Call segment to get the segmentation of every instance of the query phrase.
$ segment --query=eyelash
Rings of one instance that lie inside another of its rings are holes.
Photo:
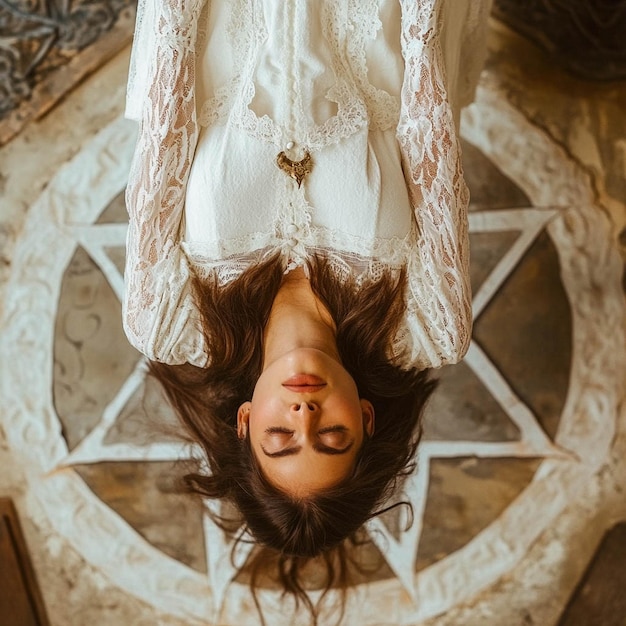
[[[318,431],[318,434],[322,435],[323,434],[339,432],[337,433],[343,433],[347,432],[347,428],[343,426],[331,426],[322,429]]]
[[[292,435],[295,431],[280,427],[269,427],[264,431],[268,434],[285,434]]]
[[[264,431],[268,434],[282,434],[293,435],[295,431],[280,427],[269,427]],[[348,430],[343,426],[331,426],[322,429],[318,431],[318,435],[322,435],[324,434],[338,432],[342,433]]]

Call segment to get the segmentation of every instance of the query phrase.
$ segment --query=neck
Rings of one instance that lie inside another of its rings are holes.
[[[314,294],[302,269],[299,268],[287,274],[275,298],[264,334],[264,369],[278,358],[291,351],[300,348],[314,348],[327,353],[335,358],[339,359],[336,343],[334,323],[330,314]]]

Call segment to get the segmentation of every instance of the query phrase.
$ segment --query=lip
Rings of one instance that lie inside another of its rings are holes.
[[[282,386],[288,390],[300,393],[308,393],[321,390],[326,386],[327,382],[317,376],[309,374],[299,374],[291,377],[283,382]]]
[[[282,386],[287,390],[299,393],[310,393],[324,389],[326,385],[287,385],[283,384]]]

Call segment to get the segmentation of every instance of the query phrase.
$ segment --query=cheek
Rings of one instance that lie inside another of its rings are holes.
[[[252,403],[249,421],[249,430],[257,437],[263,434],[266,429],[271,426],[279,426],[279,408],[276,401],[271,398],[255,397]]]
[[[339,416],[344,420],[354,426],[362,423],[362,412],[360,402],[357,398],[352,398],[344,397],[337,400],[336,405],[330,410]]]
[[[253,442],[259,440],[264,432],[270,425],[265,417],[263,412],[257,412],[255,413],[251,411],[248,428],[249,430],[250,436]]]

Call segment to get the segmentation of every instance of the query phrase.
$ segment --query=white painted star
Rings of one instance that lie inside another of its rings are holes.
[[[396,539],[379,517],[372,520],[367,525],[370,536],[413,601],[418,603],[416,563],[429,485],[431,459],[461,457],[538,457],[568,458],[567,453],[553,444],[541,428],[532,412],[514,392],[509,384],[476,341],[472,341],[465,363],[469,366],[521,432],[518,440],[497,442],[448,440],[424,441],[420,444],[416,471],[404,484],[404,493],[413,505],[414,519],[413,525]],[[146,373],[145,362],[141,359],[104,411],[98,424],[79,445],[62,459],[59,466],[108,461],[170,461],[189,458],[196,452],[187,445],[164,442],[154,442],[140,445],[108,441],[107,436],[129,400],[143,386]],[[546,224],[559,213],[556,209],[525,208],[470,213],[470,232],[519,231],[519,236],[486,278],[474,296],[473,311],[476,319],[493,298]],[[243,543],[234,566],[231,561],[232,543],[206,514],[204,525],[208,578],[214,594],[216,616],[219,612],[238,566],[246,561],[252,545]],[[107,248],[124,246],[126,228],[124,224],[70,226],[77,244],[81,245],[98,265],[120,300],[123,290],[123,276],[107,254]]]

